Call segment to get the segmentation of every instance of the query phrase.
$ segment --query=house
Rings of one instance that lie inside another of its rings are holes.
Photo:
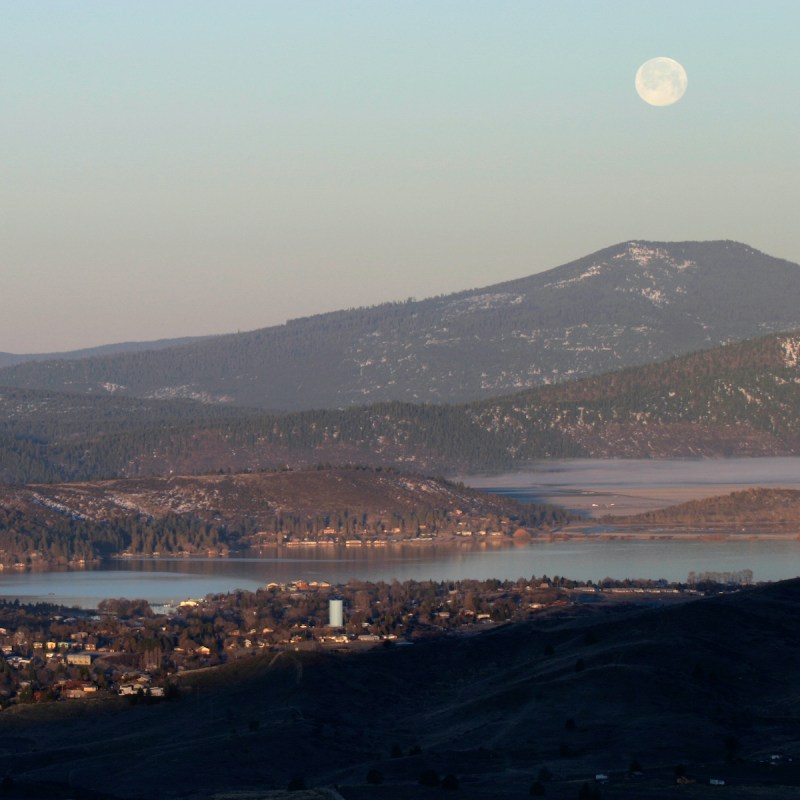
[[[67,654],[66,659],[68,664],[80,666],[90,666],[94,657],[94,654],[90,652],[76,652]]]
[[[61,692],[62,697],[68,699],[80,699],[96,695],[98,688],[96,685],[90,682],[85,682],[69,681],[63,688]]]

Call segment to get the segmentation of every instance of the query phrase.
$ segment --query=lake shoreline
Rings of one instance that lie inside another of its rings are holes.
[[[119,563],[144,562],[155,564],[207,563],[222,562],[240,563],[244,562],[267,563],[281,559],[281,554],[290,555],[319,551],[326,555],[339,556],[352,554],[354,550],[391,550],[430,551],[462,553],[508,550],[519,551],[542,543],[573,542],[593,543],[623,541],[759,542],[779,541],[788,542],[800,541],[800,531],[763,530],[759,531],[684,527],[655,527],[608,521],[598,526],[598,520],[587,520],[546,531],[536,531],[523,540],[504,535],[500,537],[489,536],[473,539],[454,537],[396,541],[383,540],[362,542],[358,546],[322,541],[292,542],[258,546],[222,554],[197,553],[187,554],[115,554],[103,559],[46,566],[43,562],[0,570],[0,575],[32,573],[38,574],[85,573],[100,570]]]

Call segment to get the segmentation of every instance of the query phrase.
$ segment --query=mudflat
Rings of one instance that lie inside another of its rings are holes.
[[[631,515],[649,512],[669,506],[726,494],[749,487],[738,484],[726,484],[711,483],[688,486],[658,485],[645,487],[628,487],[610,490],[603,488],[584,487],[575,491],[558,490],[550,493],[545,486],[543,493],[535,495],[537,502],[562,505],[570,510],[584,514],[593,519],[603,517],[612,514],[616,516]],[[773,484],[770,488],[799,489],[799,485],[795,483]]]

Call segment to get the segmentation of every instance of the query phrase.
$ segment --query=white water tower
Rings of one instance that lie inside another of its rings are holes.
[[[339,628],[343,627],[343,601],[340,599],[331,599],[329,602],[329,626],[333,628]]]

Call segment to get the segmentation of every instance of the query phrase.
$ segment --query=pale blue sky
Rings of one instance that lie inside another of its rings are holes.
[[[240,0],[0,1],[0,245],[3,309],[0,319],[0,350],[19,352],[69,349],[111,342],[247,330],[326,310],[461,290],[538,272],[625,239],[737,239],[777,256],[800,262],[799,49],[800,2],[540,0],[407,0],[244,2]],[[676,58],[688,71],[689,87],[681,102],[666,108],[649,107],[634,93],[633,78],[640,63],[659,54]]]

